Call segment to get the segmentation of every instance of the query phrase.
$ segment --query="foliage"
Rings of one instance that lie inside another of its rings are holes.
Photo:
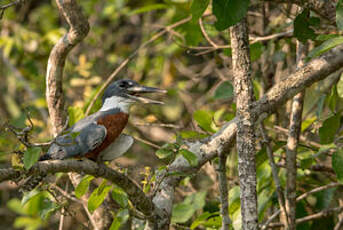
[[[85,0],[78,1],[90,21],[91,29],[87,37],[69,54],[64,71],[64,91],[70,127],[85,116],[86,110],[101,86],[115,69],[138,48],[166,26],[191,16],[191,20],[174,28],[168,28],[166,35],[155,39],[149,46],[141,47],[118,77],[133,79],[143,84],[168,89],[168,95],[160,99],[166,103],[162,106],[134,106],[130,120],[125,132],[137,138],[134,145],[127,154],[110,165],[137,181],[147,195],[151,195],[159,186],[158,173],[165,170],[168,177],[184,177],[176,190],[171,223],[192,229],[220,229],[222,221],[216,175],[208,168],[217,167],[218,158],[200,172],[168,172],[170,162],[179,157],[187,161],[190,166],[197,167],[200,163],[197,155],[190,150],[185,143],[206,138],[220,131],[224,124],[235,117],[236,109],[234,98],[231,52],[228,28],[247,16],[252,41],[250,45],[254,91],[257,100],[275,83],[295,70],[295,39],[305,43],[311,40],[314,47],[307,55],[307,62],[342,44],[343,38],[328,22],[308,7],[298,12],[294,7],[287,8],[277,3],[270,4],[266,14],[268,24],[262,29],[262,1],[236,0],[210,0],[157,0],[139,1],[117,0]],[[26,111],[31,111],[34,128],[29,137],[33,142],[44,142],[52,139],[45,98],[45,77],[48,57],[53,46],[67,30],[54,1],[27,1],[26,5],[7,9],[0,23],[0,80],[5,84],[0,84],[0,160],[3,168],[11,163],[18,170],[29,170],[37,161],[44,148],[27,148],[1,126],[5,121],[21,129],[27,125]],[[342,183],[343,174],[342,139],[343,80],[337,78],[332,81],[326,79],[306,89],[300,144],[298,149],[297,196],[314,188],[336,181]],[[8,217],[0,216],[0,228],[49,229],[57,229],[59,216],[63,207],[72,218],[70,230],[88,217],[80,212],[75,213],[78,204],[64,197],[54,186],[59,186],[66,190],[64,174],[59,174],[51,187],[49,182],[40,188],[22,196],[9,187],[0,192],[0,201]],[[110,230],[118,229],[126,223],[131,223],[132,205],[127,194],[120,185],[112,185],[107,180],[100,181],[92,176],[84,175],[77,187],[66,191],[74,199],[84,198],[89,194],[87,206],[90,212],[96,211],[106,199],[111,199],[116,205]],[[279,205],[265,144],[256,130],[257,142],[256,164],[257,168],[257,188],[259,220],[262,224]],[[270,146],[279,169],[278,173],[283,189],[286,182],[285,162],[287,133],[289,114],[288,107],[279,105],[275,114],[267,118],[264,123],[271,139]],[[229,187],[229,211],[234,229],[240,229],[241,222],[236,150],[232,147],[226,164]],[[302,217],[339,204],[337,198],[342,192],[333,188],[319,193],[314,193],[297,204],[297,218]],[[337,214],[329,218],[302,224],[300,229],[317,229],[318,222],[331,226],[335,224]],[[339,0],[336,9],[337,30],[341,31],[343,27],[343,2]],[[294,32],[291,36],[262,40],[254,39],[288,31],[293,28]],[[101,98],[97,98],[91,112],[97,111],[101,105]],[[96,184],[96,188],[92,190],[90,184]],[[211,40],[219,47],[212,47]],[[136,223],[142,229],[144,224]],[[316,171],[319,167],[325,171]],[[199,24],[200,17],[203,24]]]

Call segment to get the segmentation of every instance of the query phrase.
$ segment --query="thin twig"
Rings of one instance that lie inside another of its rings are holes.
[[[231,224],[231,220],[229,216],[229,212],[228,193],[228,186],[226,172],[226,166],[227,154],[223,153],[219,154],[219,163],[217,171],[218,173],[219,186],[220,196],[220,200],[221,206],[220,210],[222,218],[222,225],[221,230],[229,230]]]
[[[272,149],[270,145],[270,141],[263,124],[261,122],[260,126],[260,130],[263,141],[265,145],[267,154],[269,159],[269,163],[272,169],[272,174],[275,185],[279,203],[280,209],[286,216],[286,221],[287,219],[287,214],[285,206],[285,200],[283,194],[280,180],[278,176],[278,169],[275,163],[275,162]]]
[[[26,0],[18,0],[14,1],[2,6],[0,6],[0,19],[2,19],[4,12],[6,9],[15,5],[17,5],[22,3]]]
[[[134,136],[134,140],[135,139],[154,148],[156,149],[160,149],[161,147],[160,146],[153,143],[149,141],[143,139],[137,136]]]
[[[63,226],[65,213],[65,209],[66,208],[62,207],[61,212],[59,226],[59,230],[63,230]],[[67,180],[66,184],[66,188],[65,189],[67,194],[69,186],[69,182]]]
[[[218,49],[218,45],[214,42],[211,39],[207,33],[204,27],[203,22],[201,16],[199,19],[199,25],[202,33],[205,38],[211,45],[212,46],[214,47],[212,48]]]
[[[329,184],[315,188],[297,197],[296,200],[298,202],[301,200],[305,199],[305,198],[314,193],[318,192],[331,188],[343,185],[339,183],[331,183]],[[280,214],[281,210],[279,209],[269,217],[265,223],[261,226],[261,230],[267,229],[273,220]]]

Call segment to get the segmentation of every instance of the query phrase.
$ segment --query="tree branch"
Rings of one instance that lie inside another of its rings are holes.
[[[83,173],[97,177],[101,177],[106,179],[114,183],[119,186],[126,191],[130,200],[137,209],[147,216],[150,216],[153,211],[154,207],[152,201],[145,194],[136,183],[125,175],[120,173],[105,166],[98,166],[98,164],[88,160],[82,161],[72,159],[68,160],[63,160],[43,161],[36,164],[27,172],[24,174],[31,175],[45,175],[49,173],[66,172],[72,172]],[[14,180],[20,177],[24,172],[17,171],[11,168],[5,169],[0,169],[0,182],[6,180]]]
[[[261,99],[254,103],[252,111],[258,117],[264,113],[269,114],[273,113],[276,107],[282,104],[299,92],[314,83],[323,79],[338,70],[343,66],[343,45],[341,45],[307,63],[304,67],[292,74],[285,80],[273,86]],[[210,137],[201,140],[185,143],[189,146],[189,150],[197,155],[199,164],[195,167],[190,166],[187,161],[181,156],[175,159],[171,164],[167,171],[160,173],[159,177],[167,173],[171,174],[175,172],[182,173],[194,173],[204,164],[217,156],[228,149],[233,142],[237,131],[237,118],[234,118],[223,126],[219,131]],[[161,210],[161,215],[165,215],[170,217],[174,195],[174,188],[182,178],[181,176],[169,176],[161,184],[160,189],[153,198],[154,205]]]
[[[66,58],[71,49],[83,39],[88,33],[89,29],[89,25],[86,17],[84,16],[80,7],[75,0],[57,0],[56,2],[59,10],[62,14],[70,27],[69,31],[56,43],[49,56],[46,77],[46,96],[48,107],[53,129],[53,133],[55,136],[63,126],[66,115],[64,108],[64,98],[62,86],[63,84],[63,71]]]
[[[279,3],[292,3],[297,5],[301,7],[308,7],[315,12],[320,16],[326,19],[331,23],[329,24],[335,24],[336,22],[336,5],[335,1],[319,0],[268,0],[266,1],[271,1]]]
[[[296,230],[296,186],[297,166],[296,162],[297,154],[297,149],[300,135],[301,131],[302,115],[304,98],[305,94],[305,89],[294,96],[292,102],[292,106],[290,118],[289,130],[287,142],[286,163],[286,176],[287,174],[286,183],[286,210],[287,214],[283,212],[283,216],[288,220],[283,222],[286,226],[286,229],[291,230]],[[297,49],[296,53],[297,65],[297,69],[301,68],[304,64],[304,60],[306,56],[307,50],[306,46],[297,41]]]

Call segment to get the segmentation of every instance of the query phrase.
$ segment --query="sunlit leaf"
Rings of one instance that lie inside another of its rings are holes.
[[[237,23],[246,15],[250,1],[248,0],[213,0],[212,3],[213,10],[213,14],[215,15],[217,20],[215,23],[216,28],[221,31]]]
[[[112,186],[108,185],[106,185],[106,180],[104,180],[104,182],[98,187],[94,190],[89,198],[88,203],[88,209],[91,213],[93,212],[100,206],[107,196],[108,192],[111,190]]]
[[[341,74],[340,79],[337,84],[337,92],[339,97],[342,98],[343,98],[343,74]]]
[[[25,205],[29,200],[38,195],[41,194],[41,191],[37,190],[38,189],[34,189],[34,190],[29,191],[31,192],[25,192],[22,199],[21,204],[21,205]]]
[[[340,37],[335,37],[328,40],[327,40],[317,47],[316,47],[309,52],[307,59],[308,60],[312,58],[316,57],[322,54],[339,45],[343,43],[343,36],[338,36]]]
[[[168,9],[166,8],[171,7],[166,4],[150,4],[152,5],[147,5],[140,8],[134,10],[129,13],[130,17],[132,15],[144,13],[155,10]]]
[[[113,199],[123,208],[127,207],[128,205],[128,197],[124,190],[117,186],[115,186],[112,191],[112,195],[111,193]]]
[[[194,112],[193,116],[198,125],[204,130],[209,132],[213,132],[214,131],[211,126],[212,122],[212,120],[213,114],[211,112],[203,110],[198,110]]]
[[[73,125],[78,121],[84,117],[84,113],[82,109],[80,107],[76,107],[76,106],[74,107],[70,107],[68,108],[69,122],[69,126],[72,126]]]
[[[197,166],[198,164],[198,160],[197,155],[190,151],[186,149],[180,149],[179,152],[188,162],[191,166]]]
[[[75,196],[78,198],[80,198],[88,191],[90,183],[94,178],[94,176],[88,175],[86,175],[86,177],[85,175],[75,189]]]

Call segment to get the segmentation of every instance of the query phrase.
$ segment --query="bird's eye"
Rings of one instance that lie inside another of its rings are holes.
[[[124,88],[126,88],[128,85],[128,83],[124,81],[120,83],[119,86],[119,87]]]

